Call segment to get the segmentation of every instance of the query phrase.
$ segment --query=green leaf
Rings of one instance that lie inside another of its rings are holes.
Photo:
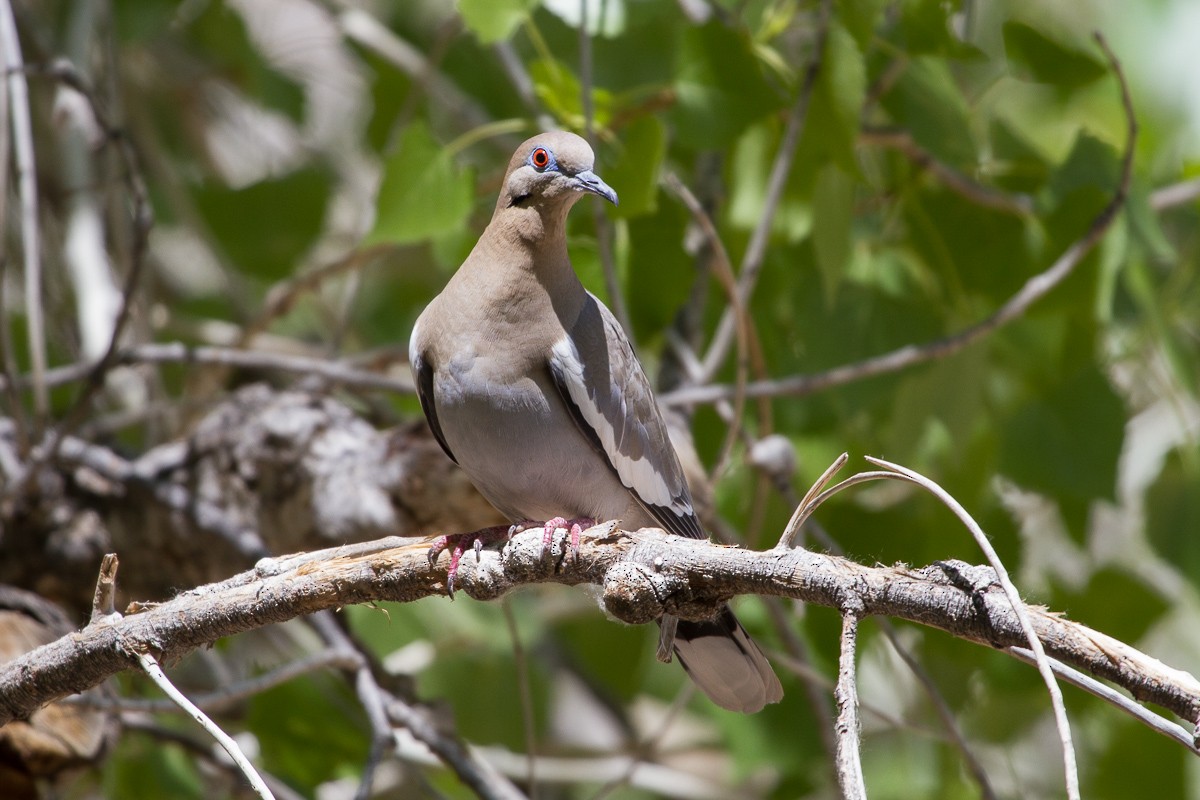
[[[675,84],[676,103],[669,115],[676,140],[694,149],[717,148],[731,143],[754,121],[782,105],[782,99],[765,80],[761,64],[754,54],[753,44],[747,36],[714,20],[701,27],[689,28],[683,39]]]
[[[780,140],[779,126],[773,119],[753,126],[741,137],[734,148],[728,176],[730,198],[726,211],[730,225],[742,230],[753,230],[759,223],[764,212],[766,191],[769,174]],[[772,224],[772,233],[784,237],[790,244],[799,241],[808,235],[812,227],[812,211],[809,202],[809,187],[797,187],[790,178],[788,185],[778,205]]]
[[[887,0],[844,0],[839,6],[839,20],[845,25],[846,29],[854,38],[860,50],[866,49],[873,37],[884,8],[887,4]]]
[[[1200,536],[1195,535],[1200,529],[1200,493],[1196,490],[1200,483],[1195,454],[1177,449],[1166,454],[1160,474],[1146,492],[1145,507],[1147,512],[1146,529],[1149,540],[1156,551],[1184,574],[1194,576],[1200,574]],[[1194,442],[1181,447],[1194,447]]]
[[[662,164],[666,151],[666,134],[664,125],[655,117],[646,116],[639,119],[625,130],[621,138],[623,149],[619,159],[611,168],[605,167],[601,171],[608,183],[618,192],[620,204],[610,212],[616,217],[629,218],[655,212],[657,207],[658,185]]]
[[[1086,132],[1081,132],[1076,139],[1073,147],[1065,162],[1055,171],[1048,188],[1055,202],[1060,204],[1069,196],[1081,189],[1098,189],[1111,195],[1120,180],[1120,162],[1116,152],[1110,144]]]
[[[458,0],[458,10],[467,28],[483,43],[490,44],[507,39],[537,5],[539,0]]]
[[[1114,497],[1117,464],[1124,438],[1125,408],[1106,378],[1094,365],[1090,364],[1050,388],[1046,395],[1022,407],[1004,427],[1000,470],[1022,486],[1049,494],[1084,500]]]
[[[855,193],[855,181],[836,165],[830,164],[818,173],[813,196],[813,241],[817,264],[822,276],[826,298],[831,301],[845,269],[852,245],[851,228],[853,221],[853,204]]]
[[[466,223],[473,201],[473,184],[470,174],[459,169],[446,149],[434,140],[425,123],[420,120],[408,126],[402,134],[396,151],[387,158],[378,198],[375,226],[364,242],[368,245],[381,242],[404,243],[420,241],[451,233]]]
[[[800,148],[806,159],[819,161],[832,158],[848,173],[857,174],[858,166],[855,151],[857,144],[861,113],[866,91],[866,70],[862,54],[853,36],[841,25],[832,23],[828,32],[825,52],[806,117],[804,134]]]
[[[554,117],[567,127],[582,130],[586,122],[582,102],[582,84],[573,71],[563,62],[556,59],[538,59],[530,66],[530,76],[534,83],[535,92],[542,103]],[[610,123],[615,100],[613,94],[605,89],[592,87],[593,122],[597,128],[604,128]]]
[[[292,274],[300,258],[310,247],[320,231],[331,188],[330,176],[323,169],[302,169],[276,180],[262,181],[242,189],[232,190],[218,184],[206,184],[196,188],[194,195],[196,206],[227,256],[250,276],[273,282]]]
[[[1018,68],[1013,71],[1022,77],[1039,82],[1070,88],[1081,86],[1094,81],[1107,72],[1107,67],[1097,56],[1083,49],[1069,37],[1053,35],[1048,27],[1036,28],[1021,21],[1009,21],[1003,25],[1003,36],[1010,64]]]
[[[1143,580],[1121,567],[1106,567],[1095,571],[1083,592],[1068,586],[1056,585],[1048,603],[1050,607],[1070,612],[1073,618],[1092,623],[1103,620],[1105,634],[1130,643],[1138,642],[1170,607],[1160,591],[1153,589]],[[1075,609],[1087,609],[1089,618],[1084,620]]]
[[[909,131],[917,143],[935,155],[938,159],[954,165],[973,165],[976,161],[976,150],[971,129],[969,108],[945,60],[928,57],[913,59],[893,90],[884,95],[882,103],[895,122]]]
[[[983,55],[975,46],[963,41],[951,28],[951,17],[961,12],[962,0],[905,0],[899,4],[900,11],[897,29],[900,43],[909,55],[937,55],[958,58],[979,58]]]

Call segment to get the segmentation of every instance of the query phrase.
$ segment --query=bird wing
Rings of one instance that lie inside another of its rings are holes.
[[[666,531],[694,538],[706,538],[693,509],[689,489],[649,383],[619,323],[602,303],[590,294],[575,324],[552,349],[548,368],[557,389],[577,426],[631,494]]]
[[[453,454],[446,440],[438,417],[434,400],[434,367],[426,358],[419,344],[419,333],[420,319],[414,326],[410,340],[409,355],[410,365],[414,375],[417,394],[421,407],[426,417],[434,437],[448,457],[457,464],[457,460]]]

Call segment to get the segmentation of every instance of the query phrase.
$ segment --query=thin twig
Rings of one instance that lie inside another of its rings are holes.
[[[675,696],[671,705],[662,716],[657,729],[648,735],[634,747],[625,770],[602,786],[589,800],[603,800],[619,788],[632,784],[639,768],[652,762],[659,745],[679,716],[695,694],[695,685],[689,681],[685,681]]]
[[[840,642],[839,675],[834,695],[839,712],[836,723],[837,737],[837,773],[842,795],[847,800],[866,800],[867,796],[860,755],[860,724],[856,678],[856,655],[858,623],[859,619],[856,612],[847,610],[843,614]]]
[[[1162,211],[1192,202],[1200,198],[1200,178],[1194,178],[1162,187],[1151,193],[1149,200],[1151,208],[1156,211]]]
[[[1109,686],[1051,657],[1048,662],[1057,676],[1063,680],[1105,701],[1134,718],[1151,729],[1182,744],[1194,753],[1198,752],[1195,737],[1181,726],[1156,714]],[[1018,647],[1010,647],[1005,651],[1022,661],[1036,666],[1036,657],[1029,649]]]
[[[713,273],[724,290],[734,314],[737,354],[735,377],[735,393],[727,432],[710,472],[710,479],[715,482],[722,472],[742,428],[742,418],[746,399],[744,389],[748,380],[749,358],[749,343],[752,333],[752,325],[736,281],[728,253],[711,218],[698,199],[674,172],[663,177],[663,184],[676,195],[689,211],[705,235],[713,256],[712,261]],[[691,376],[693,382],[703,382],[704,368],[697,362]]]
[[[1080,793],[1075,754],[1070,726],[1061,692],[1047,659],[1045,651],[1017,589],[1011,580],[1005,567],[984,531],[959,502],[935,482],[914,471],[880,459],[866,457],[870,462],[895,472],[927,490],[951,510],[968,529],[992,566],[1029,642],[1030,647],[1037,659],[1037,667],[1047,687],[1061,741],[1067,794],[1071,800],[1078,800]]]
[[[348,659],[357,658],[352,672],[355,690],[369,723],[372,736],[367,758],[363,767],[354,800],[367,800],[370,796],[375,773],[383,756],[394,740],[386,709],[385,694],[372,673],[369,661],[343,629],[330,611],[322,611],[307,618],[309,625],[324,641],[329,648],[342,654]]]
[[[621,289],[612,247],[612,229],[601,203],[592,202],[592,206],[597,246],[610,308],[626,334],[632,337],[633,330],[628,308]],[[593,148],[597,146],[594,115],[592,47],[591,36],[588,29],[588,0],[580,0],[579,44],[581,105],[583,111],[585,137]]]
[[[980,795],[983,800],[996,800],[996,793],[983,766],[966,740],[949,705],[929,673],[904,644],[900,640],[898,631],[888,618],[878,618],[877,622],[893,649],[922,686],[951,742],[961,754],[972,777],[979,786]]]
[[[416,740],[428,747],[442,762],[452,770],[463,784],[484,800],[524,800],[525,795],[488,760],[480,757],[478,753],[455,736],[441,731],[427,712],[394,695],[388,695],[387,710],[390,719],[410,732]],[[522,774],[528,767],[522,762],[521,769]]]
[[[1132,162],[1137,136],[1137,124],[1126,80],[1119,62],[1108,48],[1103,38],[1097,34],[1097,38],[1118,80],[1127,124],[1127,137],[1119,181],[1111,199],[1092,221],[1083,236],[1070,245],[1048,269],[1032,277],[994,313],[983,320],[955,334],[920,345],[906,345],[890,352],[821,372],[766,381],[752,382],[745,387],[746,397],[803,396],[877,375],[891,373],[922,363],[951,355],[1025,314],[1031,306],[1064,281],[1106,233],[1126,201],[1132,174]],[[667,405],[685,405],[711,402],[736,396],[736,387],[715,384],[686,387],[659,395],[659,401]]]
[[[783,136],[769,175],[762,214],[753,232],[742,260],[738,283],[738,291],[743,305],[748,305],[765,258],[767,245],[774,220],[804,127],[810,100],[822,64],[831,14],[831,0],[822,0],[820,10],[813,55],[808,64],[803,82],[789,115]],[[702,385],[711,380],[728,354],[735,329],[735,311],[731,308],[726,310],[719,322],[711,344],[702,362],[704,367]]]
[[[237,764],[219,757],[208,740],[162,725],[146,715],[138,712],[130,712],[121,715],[121,726],[124,731],[136,731],[147,735],[158,741],[174,744],[202,759],[220,771],[235,775],[240,772]],[[259,771],[264,780],[280,800],[305,800],[302,796],[281,780],[268,772]]]
[[[507,597],[502,599],[501,606],[510,638],[518,680],[518,688],[526,750],[528,757],[526,780],[531,800],[536,800],[537,795],[536,756],[536,736],[529,663],[520,636],[515,615],[510,601]]]
[[[235,762],[257,795],[264,800],[275,800],[272,792],[243,753],[234,739],[227,734],[175,687],[162,670],[155,658],[147,652],[139,651],[133,653],[143,670],[157,686],[190,715],[209,735],[213,737]]]
[[[218,713],[230,710],[242,702],[311,672],[328,669],[352,670],[360,664],[362,659],[337,650],[324,650],[286,663],[279,667],[252,678],[227,685],[208,693],[197,695],[191,699],[195,705],[209,713]],[[125,697],[112,699],[85,695],[80,695],[63,701],[71,704],[129,712],[158,714],[181,710],[175,703],[169,700],[161,700]]]
[[[128,364],[149,363],[215,364],[250,369],[277,370],[317,376],[340,385],[364,389],[377,389],[408,394],[414,393],[411,377],[395,378],[350,367],[343,362],[271,352],[211,346],[191,346],[180,343],[138,345],[118,351],[115,362]],[[45,383],[50,388],[86,378],[93,366],[84,362],[48,370]],[[20,388],[29,385],[31,379],[23,377],[16,382]]]
[[[845,465],[849,458],[847,452],[839,455],[812,485],[798,504],[781,537],[776,547],[781,548],[790,548],[797,534],[819,504],[815,500],[820,495],[834,475]]]
[[[860,133],[860,140],[866,143],[879,145],[897,150],[919,167],[929,170],[951,191],[979,206],[1024,217],[1034,214],[1034,202],[1031,196],[1017,193],[1008,193],[993,187],[978,183],[965,175],[940,161],[917,143],[909,131],[863,127]]]
[[[110,553],[103,556],[94,594],[91,616],[91,622],[97,622],[115,613],[114,601],[116,586],[116,576],[119,564],[116,554]]]
[[[43,379],[47,366],[46,346],[42,300],[41,249],[38,221],[38,197],[35,160],[27,83],[20,44],[10,0],[0,0],[0,49],[3,53],[4,65],[7,74],[8,94],[21,215],[21,236],[24,261],[25,309],[31,365],[36,423],[39,427],[45,423],[49,410],[49,394]]]

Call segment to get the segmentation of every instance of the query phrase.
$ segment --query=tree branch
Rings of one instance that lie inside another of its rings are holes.
[[[668,535],[656,530],[585,537],[577,559],[543,559],[540,528],[515,536],[500,552],[484,551],[480,560],[464,558],[457,580],[462,591],[479,600],[493,600],[515,588],[533,583],[590,584],[603,586],[605,607],[612,615],[633,624],[649,622],[665,612],[688,618],[703,617],[734,595],[750,593],[786,597],[841,609],[852,599],[862,616],[883,615],[916,622],[995,648],[1024,647],[1027,642],[1016,613],[997,583],[994,571],[953,560],[922,567],[867,567],[842,558],[797,549],[756,552]],[[134,665],[132,653],[142,648],[169,662],[221,638],[325,609],[378,600],[406,602],[445,593],[445,561],[431,566],[427,560],[428,539],[393,539],[261,561],[255,568],[227,580],[188,591],[170,601],[118,619],[101,620],[0,667],[0,724],[26,716],[49,701],[86,689]],[[1042,608],[1027,605],[1026,611],[1047,655],[1123,687],[1141,701],[1154,703],[1193,723],[1200,717],[1200,682],[1115,639]]]

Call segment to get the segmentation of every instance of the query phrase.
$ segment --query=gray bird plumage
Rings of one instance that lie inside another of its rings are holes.
[[[563,516],[622,520],[626,528],[659,527],[681,535],[704,539],[685,478],[648,381],[624,333],[609,310],[581,285],[568,260],[565,235],[566,214],[584,192],[617,202],[616,193],[593,173],[593,152],[582,138],[566,132],[549,132],[525,141],[511,159],[491,222],[461,267],[418,319],[411,336],[410,355],[421,404],[437,440],[493,505],[514,522]],[[764,656],[727,608],[712,622],[678,621],[674,648],[689,675],[716,704],[728,709],[751,713],[782,698],[781,686]]]

